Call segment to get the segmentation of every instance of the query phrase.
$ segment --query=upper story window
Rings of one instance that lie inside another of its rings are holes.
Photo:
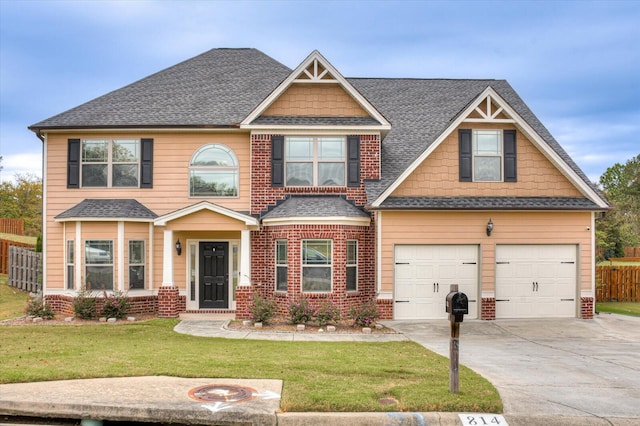
[[[345,186],[346,166],[346,142],[344,137],[285,137],[285,180],[287,186]]]
[[[86,187],[139,187],[140,141],[136,139],[90,140],[82,140],[81,155],[81,186]]]
[[[212,144],[201,147],[193,156],[190,163],[190,196],[199,197],[234,197],[238,195],[238,163],[237,158],[233,151],[227,146],[220,144]]]
[[[464,182],[517,182],[517,150],[516,131],[511,129],[503,130],[481,130],[459,129],[459,181]]]
[[[473,130],[473,181],[502,181],[502,132],[495,130]]]

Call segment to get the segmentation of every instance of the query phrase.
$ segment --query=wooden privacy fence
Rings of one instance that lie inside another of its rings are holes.
[[[9,250],[9,274],[8,285],[22,290],[36,293],[42,289],[41,281],[40,277],[41,273],[41,254],[22,247],[16,247],[12,246]]]
[[[607,265],[596,267],[596,302],[609,302],[613,301],[622,302],[640,302],[640,266],[622,266]]]
[[[4,233],[16,235],[24,235],[24,219],[16,219],[0,218],[0,233]]]
[[[0,240],[0,274],[8,274],[9,268],[9,250],[10,246],[22,247],[33,248],[34,246],[33,244],[23,243],[1,239]]]

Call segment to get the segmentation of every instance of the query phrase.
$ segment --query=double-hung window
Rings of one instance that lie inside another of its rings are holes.
[[[83,187],[139,187],[140,156],[140,141],[136,139],[118,139],[110,140],[105,139],[101,140],[83,140],[81,152],[81,174]]]
[[[238,196],[238,161],[236,156],[230,148],[221,144],[211,144],[201,147],[193,156],[190,163],[190,196],[195,197],[234,197]]]
[[[145,289],[145,240],[129,240],[129,289]]]
[[[302,292],[331,292],[332,288],[332,240],[302,240]]]
[[[344,137],[326,136],[328,137],[285,137],[285,180],[287,186],[346,186],[346,141]]]
[[[358,249],[358,240],[347,240],[346,263],[346,291],[357,291],[357,271]]]
[[[502,152],[502,132],[498,130],[473,130],[473,165],[474,181],[482,181],[487,182],[502,181]]]
[[[276,240],[276,291],[287,291],[288,287],[287,275],[288,271],[287,240]]]
[[[114,269],[113,264],[114,253],[112,240],[85,240],[85,286],[87,290],[113,290]]]

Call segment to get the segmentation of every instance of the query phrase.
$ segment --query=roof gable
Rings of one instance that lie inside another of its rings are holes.
[[[607,204],[593,188],[565,160],[562,156],[551,147],[540,134],[534,130],[532,126],[519,115],[517,111],[496,92],[492,87],[488,86],[485,90],[476,97],[456,118],[452,120],[443,132],[405,169],[395,179],[372,203],[372,207],[379,207],[423,162],[426,158],[430,156],[461,123],[514,123],[536,147],[578,190],[599,207],[607,208]]]
[[[377,110],[375,106],[348,82],[318,51],[314,50],[294,71],[242,121],[241,128],[265,127],[264,118],[272,115],[284,116],[281,104],[284,99],[291,96],[291,92],[299,91],[293,86],[304,85],[321,97],[326,96],[328,91],[334,91],[334,94],[346,95],[352,106],[348,111],[355,117],[370,117],[376,125],[371,126],[378,130],[388,130],[391,126],[387,119]],[[338,111],[328,116],[345,117],[344,112]],[[304,108],[302,114],[295,115],[326,116],[319,112],[306,115]],[[280,123],[276,125],[269,125],[282,127],[287,125]],[[300,127],[299,121],[295,126]],[[302,124],[306,127],[310,125]]]
[[[190,215],[204,211],[208,211],[214,213],[224,216],[243,223],[248,226],[256,227],[259,223],[257,219],[253,217],[221,206],[207,201],[203,201],[187,207],[166,214],[156,218],[154,221],[154,226],[166,226],[169,222],[183,218]]]

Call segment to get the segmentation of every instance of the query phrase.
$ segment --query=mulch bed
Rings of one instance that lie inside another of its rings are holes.
[[[260,328],[255,327],[253,323],[246,325],[244,321],[240,320],[233,320],[228,323],[227,328],[231,330],[240,331],[267,332],[284,332],[307,333],[320,333],[343,334],[363,334],[362,327],[354,325],[352,321],[340,321],[331,325],[335,327],[335,331],[328,331],[326,326],[322,326],[312,323],[306,323],[303,331],[298,330],[296,325],[284,318],[275,318],[265,324]],[[371,326],[371,334],[396,334],[397,332],[380,324],[379,327]]]

